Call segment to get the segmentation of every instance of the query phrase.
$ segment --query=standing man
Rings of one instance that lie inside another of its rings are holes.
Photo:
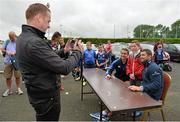
[[[55,52],[59,50],[60,46],[59,43],[62,37],[62,35],[58,32],[56,31],[52,36],[51,40],[49,41],[49,45],[50,44],[52,48]],[[62,74],[61,76],[59,75],[56,76],[59,78],[59,89],[62,91],[64,91],[64,86],[61,82],[61,80]],[[64,42],[64,46],[65,48],[65,44]],[[61,47],[61,49],[62,49],[62,48]]]
[[[49,28],[49,24],[51,20],[51,13],[47,6],[40,3],[37,3],[30,5],[26,11],[26,15],[27,25],[22,25],[22,32],[18,38],[17,43],[17,57],[20,69],[25,78],[25,83],[30,103],[36,111],[36,121],[59,121],[60,109],[61,105],[60,104],[60,94],[58,82],[57,74],[68,75],[74,67],[79,61],[81,57],[83,49],[81,41],[76,43],[71,53],[66,60],[60,57],[64,56],[70,49],[70,42],[67,43],[64,49],[54,52],[45,37],[45,31]]]
[[[4,92],[2,96],[5,97],[6,97],[11,94],[13,93],[11,89],[12,85],[12,76],[14,73],[14,76],[16,80],[17,92],[19,95],[23,94],[23,92],[20,88],[21,82],[20,77],[21,79],[21,75],[18,68],[13,66],[12,62],[10,61],[13,59],[15,59],[16,51],[16,41],[17,37],[15,33],[15,32],[10,31],[12,32],[9,32],[9,40],[6,40],[3,45],[1,49],[5,57],[4,58],[5,69],[4,70],[4,75],[6,79],[7,90]]]
[[[52,36],[51,40],[49,40],[49,43],[54,51],[57,51],[59,48],[59,40],[62,38],[60,33],[56,31]]]
[[[142,72],[144,68],[144,67],[140,60],[140,55],[141,49],[139,41],[135,40],[131,42],[130,47],[131,51],[129,55],[128,61],[126,67],[126,74],[129,75],[130,79],[130,83],[131,85],[135,85],[137,86],[141,85],[142,79]]]
[[[141,86],[134,86],[136,85],[129,86],[129,89],[133,91],[140,91],[145,92],[154,99],[157,100],[159,100],[162,94],[164,81],[163,80],[163,73],[161,69],[156,63],[152,61],[152,52],[148,49],[144,49],[141,51],[141,55],[140,59],[141,61],[144,65],[145,69],[143,71],[142,77],[143,81]]]

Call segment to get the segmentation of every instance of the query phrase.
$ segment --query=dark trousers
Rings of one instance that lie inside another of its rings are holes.
[[[31,103],[36,112],[36,120],[39,121],[59,121],[60,109],[61,109],[60,106],[60,96],[58,96],[54,97],[45,99],[40,99],[33,102],[32,100]]]

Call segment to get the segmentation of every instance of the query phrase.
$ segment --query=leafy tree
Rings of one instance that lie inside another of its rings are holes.
[[[171,37],[172,33],[169,28],[170,27],[167,27],[161,24],[159,24],[155,26],[149,25],[138,25],[134,30],[134,37],[137,38],[165,38],[172,37],[172,35]]]
[[[180,38],[180,19],[178,19],[178,20],[174,22],[171,26],[171,38]]]
[[[137,38],[152,38],[153,37],[154,27],[155,26],[147,25],[138,25],[134,30],[134,37]]]

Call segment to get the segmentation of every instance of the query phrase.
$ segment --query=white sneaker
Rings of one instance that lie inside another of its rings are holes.
[[[12,94],[13,92],[8,89],[3,93],[2,97],[7,97],[7,96]]]
[[[78,78],[75,78],[75,82],[76,81],[80,80],[80,77],[76,77]]]
[[[19,87],[17,91],[18,95],[22,95],[23,93],[23,92]]]

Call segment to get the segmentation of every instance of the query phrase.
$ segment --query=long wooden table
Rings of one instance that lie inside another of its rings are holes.
[[[105,79],[105,71],[95,68],[87,68],[83,69],[83,77],[87,80],[89,84],[100,99],[101,99],[100,118],[102,121],[102,103],[104,103],[107,108],[111,111],[113,112],[122,111],[135,111],[149,109],[159,107],[163,104],[162,103],[161,101],[157,101],[153,99],[148,95],[146,93],[140,92],[133,92],[128,89],[128,85],[122,81],[116,78],[114,78],[110,80]],[[83,94],[88,94],[84,92],[83,91],[83,84],[81,87],[81,100],[83,100]]]

